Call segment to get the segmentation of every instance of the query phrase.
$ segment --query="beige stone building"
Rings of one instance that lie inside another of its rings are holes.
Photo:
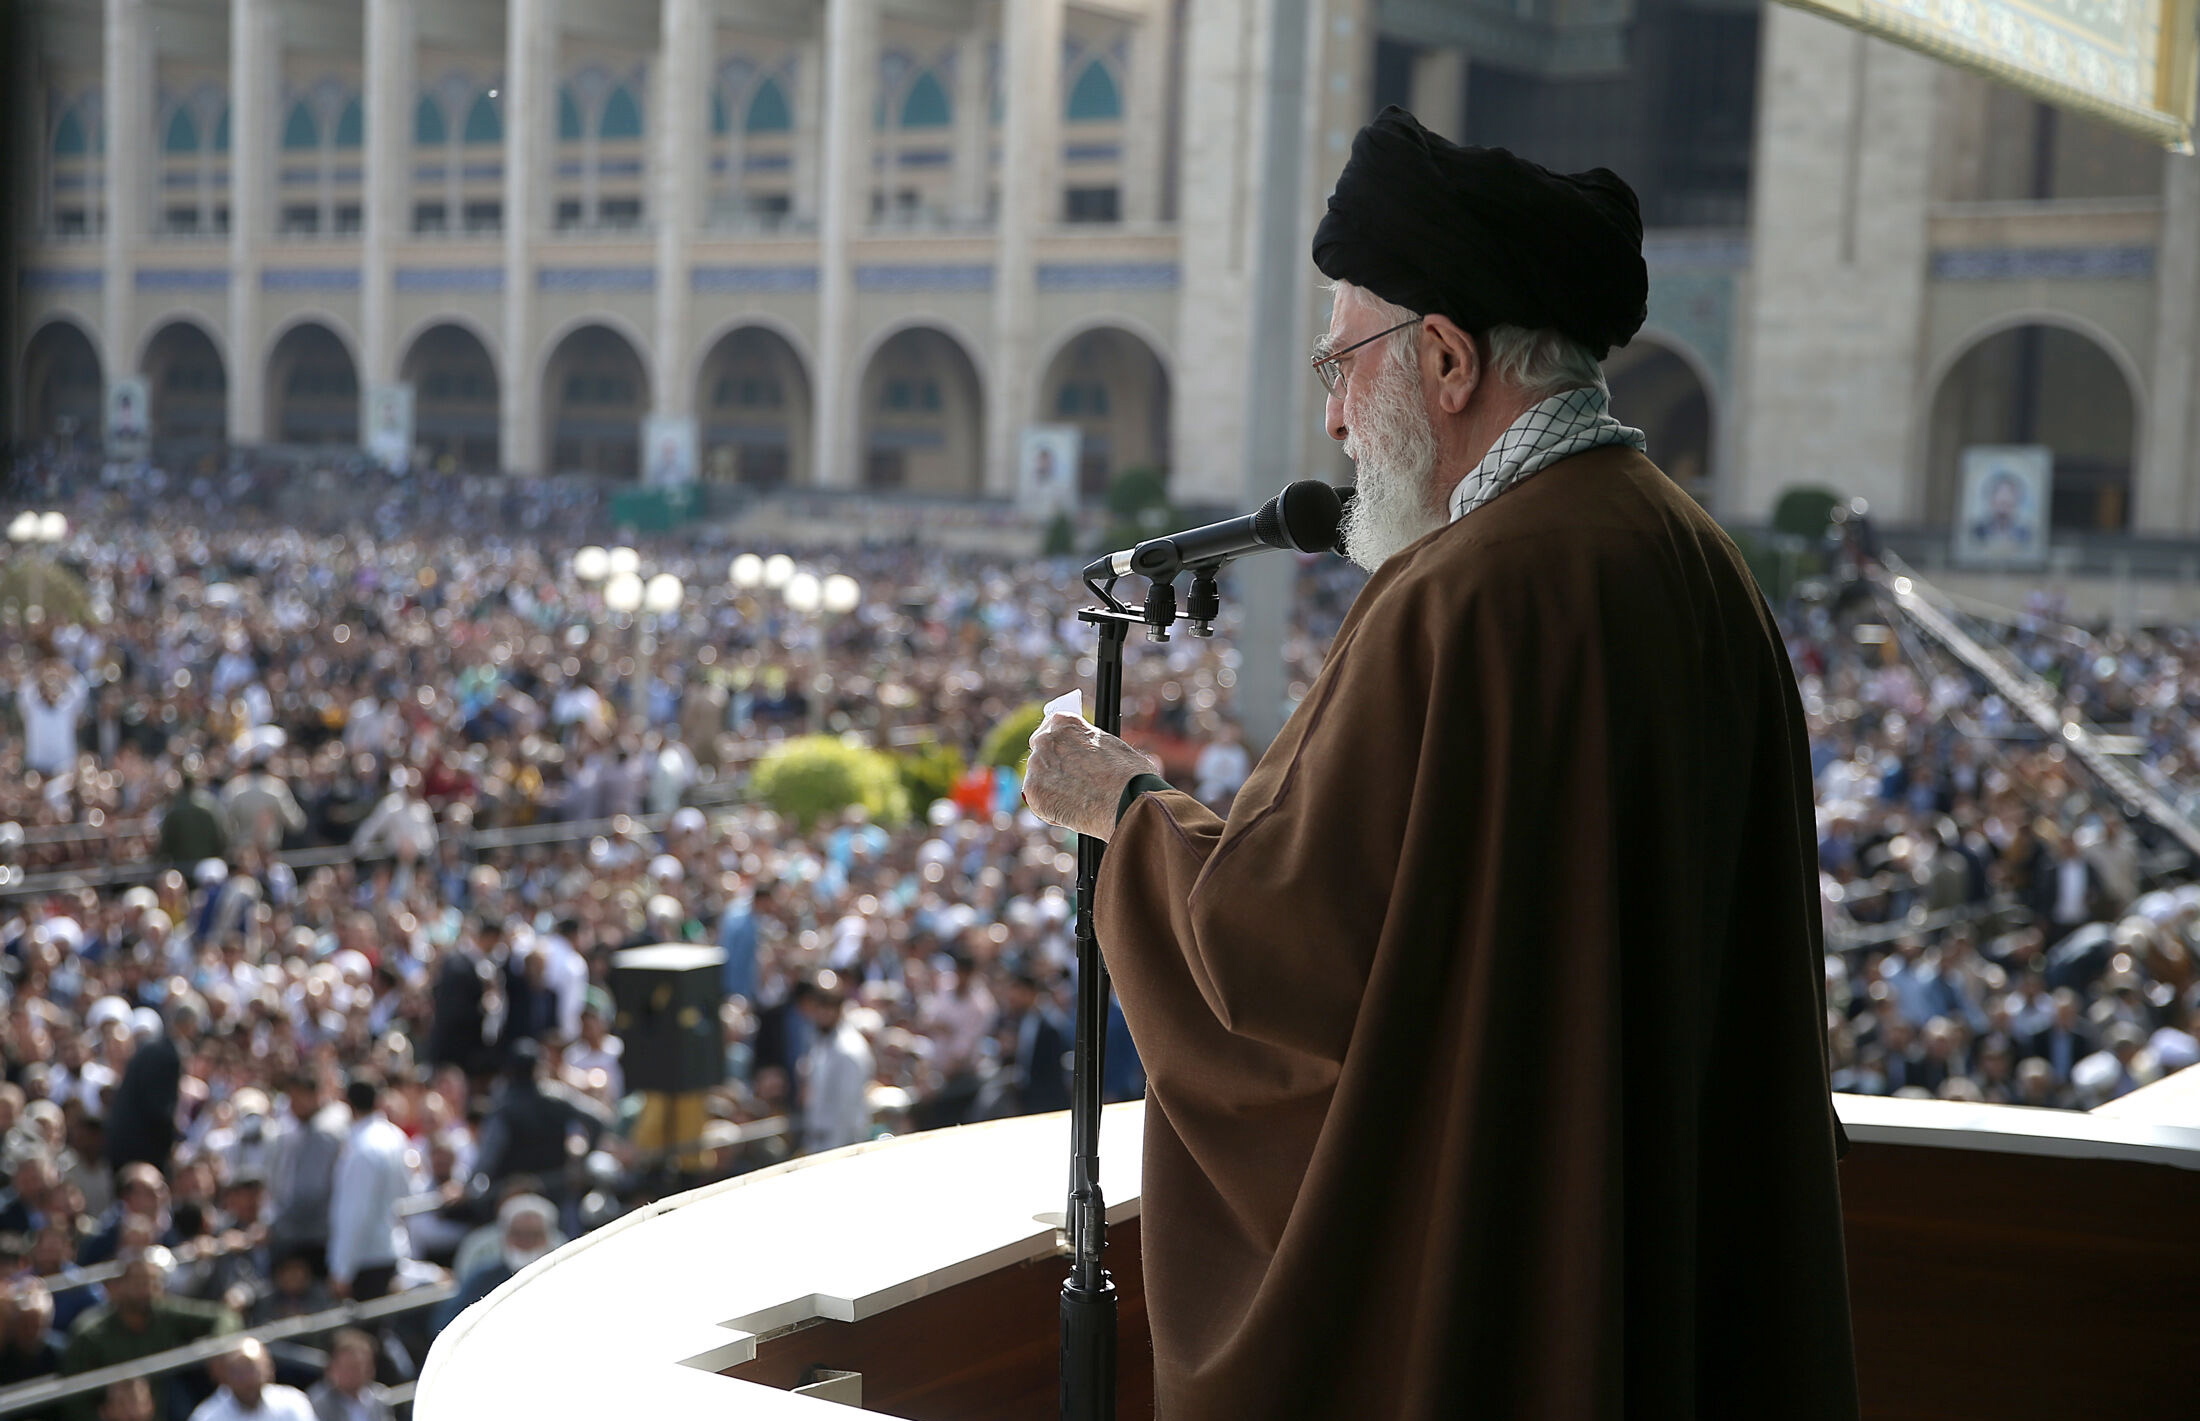
[[[637,474],[644,416],[694,419],[703,476],[750,484],[1007,496],[1027,425],[1076,425],[1088,489],[1135,465],[1164,467],[1181,501],[1233,505],[1305,471],[1341,477],[1302,354],[1326,313],[1305,243],[1354,129],[1383,102],[1407,103],[1435,128],[1565,168],[1610,165],[1643,194],[1652,282],[1649,326],[1609,363],[1618,413],[1649,431],[1653,456],[1722,515],[1756,520],[1799,483],[1865,496],[1892,523],[1946,524],[1965,445],[2039,442],[2055,450],[2055,523],[2068,530],[2200,531],[2200,166],[1821,20],[1748,0],[98,0],[30,0],[12,74],[10,424],[22,436],[97,427],[103,383],[142,375],[160,444],[357,444],[366,390],[410,384],[420,445],[467,468]]]

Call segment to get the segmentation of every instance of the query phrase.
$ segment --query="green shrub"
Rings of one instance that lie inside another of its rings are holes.
[[[924,811],[934,802],[948,797],[966,768],[961,755],[951,748],[934,743],[925,743],[907,748],[893,755],[898,778],[914,811]]]
[[[827,736],[808,736],[789,741],[769,752],[753,773],[752,786],[757,796],[779,813],[793,820],[804,831],[852,805],[861,805],[875,822],[892,826],[909,818],[911,800],[892,757],[880,751]]]
[[[1839,495],[1820,487],[1797,486],[1786,489],[1776,503],[1771,522],[1774,532],[1800,538],[1813,545],[1819,543],[1825,536],[1832,509],[1842,501]]]
[[[1015,769],[1020,772],[1029,754],[1029,741],[1044,719],[1043,702],[1033,701],[1017,708],[996,724],[983,740],[979,755],[980,763],[987,766]]]
[[[1049,523],[1044,536],[1042,554],[1048,558],[1068,556],[1075,552],[1076,535],[1074,525],[1067,512],[1058,512]]]
[[[1130,546],[1139,541],[1166,533],[1178,524],[1178,517],[1167,496],[1166,476],[1157,469],[1141,466],[1124,470],[1110,481],[1106,502],[1110,518],[1110,527],[1104,540],[1106,550]]]

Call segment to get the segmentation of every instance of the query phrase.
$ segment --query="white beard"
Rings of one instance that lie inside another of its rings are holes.
[[[1345,454],[1357,465],[1357,493],[1342,523],[1342,544],[1349,559],[1371,572],[1396,553],[1445,524],[1444,510],[1433,503],[1429,482],[1437,452],[1435,436],[1411,365],[1390,357],[1371,386],[1345,443]]]

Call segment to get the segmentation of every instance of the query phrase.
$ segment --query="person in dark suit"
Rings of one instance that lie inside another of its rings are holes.
[[[538,1080],[540,1050],[534,1041],[517,1041],[506,1066],[503,1094],[483,1125],[476,1169],[492,1187],[518,1175],[539,1181],[541,1191],[563,1207],[571,1202],[573,1192],[567,1169],[572,1160],[567,1141],[575,1134],[583,1135],[586,1148],[591,1151],[613,1122],[608,1111],[596,1101],[555,1081]]]
[[[2060,988],[2053,995],[2053,1015],[2049,1025],[2029,1038],[2024,1045],[2024,1057],[2042,1059],[2048,1063],[2058,1084],[2068,1086],[2073,1068],[2078,1062],[2099,1049],[2099,1036],[2083,1018],[2077,994],[2069,988]]]
[[[1019,967],[1011,973],[1004,996],[1006,1037],[1018,1090],[1018,1114],[1033,1114],[1067,1110],[1070,1106],[1070,1078],[1063,1062],[1072,1045],[1068,1026],[1043,1006],[1041,982],[1029,967]]]
[[[194,1000],[179,997],[168,1004],[165,1035],[140,1045],[131,1056],[109,1102],[107,1117],[107,1159],[117,1174],[133,1163],[145,1163],[164,1171],[169,1167],[176,1140],[176,1119],[180,1090],[182,1054],[196,1041],[202,1026],[201,1008]]]
[[[488,1062],[485,1041],[487,966],[469,930],[445,953],[431,988],[432,1015],[427,1044],[427,1059],[435,1065],[455,1065],[472,1076],[481,1073]]]

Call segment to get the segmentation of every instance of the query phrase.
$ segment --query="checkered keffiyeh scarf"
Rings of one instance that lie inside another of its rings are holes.
[[[1527,410],[1506,429],[1474,471],[1459,481],[1450,498],[1451,521],[1457,521],[1530,475],[1567,457],[1603,446],[1622,445],[1641,450],[1647,441],[1641,431],[1621,424],[1609,414],[1607,391],[1598,386],[1584,386],[1550,397]]]

